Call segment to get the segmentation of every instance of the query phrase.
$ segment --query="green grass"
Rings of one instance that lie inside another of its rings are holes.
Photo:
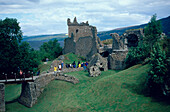
[[[170,105],[163,102],[159,102],[150,97],[146,97],[141,93],[143,89],[143,83],[148,70],[149,70],[149,65],[137,65],[122,71],[117,71],[111,70],[104,72],[98,77],[88,77],[88,73],[83,71],[68,73],[68,75],[76,76],[79,80],[81,82],[75,85],[67,82],[55,80],[48,84],[45,89],[43,93],[38,99],[38,102],[32,108],[28,108],[16,102],[11,103],[6,105],[6,110],[13,112],[31,112],[47,112],[66,111],[64,112],[73,111],[77,112],[84,111],[98,111],[102,112],[106,111],[117,112],[144,112],[142,111],[149,112],[166,112],[170,111]],[[11,92],[6,93],[6,95],[10,94],[14,94],[15,88],[18,88],[18,84],[16,87],[9,87],[12,85],[6,86],[6,91],[10,90]]]
[[[75,61],[77,65],[78,61],[83,62],[85,62],[85,58],[81,57],[78,56],[72,53],[67,53],[69,54],[62,55],[66,58],[63,60],[65,64],[68,63],[68,64],[72,64],[73,62],[74,61]],[[47,64],[43,64],[45,63],[43,62],[39,65],[38,70],[40,70],[40,74],[41,73],[45,71],[49,71],[51,65],[53,61],[48,61]],[[56,61],[58,59],[57,57]]]
[[[64,55],[65,57],[64,61],[63,59],[64,63],[72,64],[73,62],[74,61],[75,61],[77,65],[78,61],[83,62],[85,62],[85,58],[77,56],[78,55],[71,53],[66,54]]]
[[[39,65],[38,70],[40,70],[40,74],[41,73],[45,71],[48,71],[50,68],[52,61],[48,61],[47,64],[43,64],[45,63],[43,62]]]

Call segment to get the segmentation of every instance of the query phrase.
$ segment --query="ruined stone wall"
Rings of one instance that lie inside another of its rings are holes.
[[[101,44],[100,41],[100,40],[97,36],[97,31],[96,27],[92,26],[91,27],[88,23],[88,21],[85,23],[81,23],[79,24],[76,19],[75,17],[73,22],[72,23],[68,17],[67,23],[68,27],[68,38],[66,39],[65,40],[63,52],[63,54],[70,53],[74,53],[80,56],[85,56],[83,57],[87,58],[91,57],[94,54],[99,52],[99,48]]]
[[[20,103],[28,107],[32,107],[37,101],[37,99],[41,94],[43,91],[45,86],[50,82],[52,81],[50,80],[54,80],[55,77],[54,74],[50,73],[52,74],[44,74],[40,75],[37,79],[36,78],[34,82],[26,82],[22,83],[22,91],[20,96],[18,100]]]
[[[87,56],[91,51],[93,45],[92,38],[93,37],[83,37],[79,38],[79,39],[76,43],[76,50],[75,54],[78,54],[76,55],[87,57]]]
[[[73,76],[71,76],[61,73],[57,73],[56,78],[54,79],[59,80],[61,80],[75,84],[79,83],[79,80]]]
[[[0,112],[5,112],[5,84],[4,83],[0,83]]]
[[[73,38],[66,38],[64,41],[64,45],[63,54],[71,53],[75,53],[76,51],[76,44],[73,40]]]
[[[84,37],[91,36],[92,38],[92,34],[93,36],[91,29],[92,31],[92,26],[80,25],[78,25],[74,26],[68,26],[68,32],[69,30],[68,35],[70,38],[73,32],[74,38],[75,43],[80,37]]]
[[[125,62],[126,56],[128,52],[129,51],[125,51],[121,50],[123,51],[115,51],[110,54],[109,53],[108,60],[108,68],[114,70],[121,70],[126,68],[126,66]]]

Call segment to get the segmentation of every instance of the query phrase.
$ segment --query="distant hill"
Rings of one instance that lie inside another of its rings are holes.
[[[61,47],[65,46],[64,45],[64,39],[68,37],[69,36],[65,33],[63,34],[58,34],[44,35],[30,36],[24,36],[22,41],[27,41],[30,45],[31,47],[37,50],[38,50],[41,45],[45,42],[49,42],[47,41],[57,39],[60,44]]]
[[[143,25],[130,26],[128,27],[118,28],[108,31],[106,31],[98,32],[98,37],[102,40],[104,40],[112,38],[110,35],[110,33],[119,33],[117,34],[121,35],[127,30],[132,29],[136,29],[143,28],[148,24],[141,24]],[[170,15],[169,17],[158,20],[161,21],[162,27],[163,32],[169,37],[170,37]]]
[[[69,36],[65,33],[61,34],[57,34],[45,35],[29,36],[25,36],[23,37],[23,41],[25,41],[29,42],[32,48],[37,49],[44,43],[42,42],[46,42],[50,40],[57,39],[59,42],[62,48],[64,45],[64,39],[68,37]],[[122,35],[126,30],[133,29],[143,28],[148,24],[143,24],[141,25],[131,26],[120,28],[118,28],[108,31],[97,32],[99,33],[97,34],[100,39],[100,40],[104,40],[112,38],[110,35],[110,33],[119,33],[117,34]],[[161,21],[162,27],[163,32],[170,38],[170,15],[169,17],[158,20]]]
[[[47,41],[52,39],[56,39],[60,41],[61,41],[68,37],[69,36],[65,33],[61,34],[57,34],[45,35],[29,36],[25,36],[23,37],[23,41]]]

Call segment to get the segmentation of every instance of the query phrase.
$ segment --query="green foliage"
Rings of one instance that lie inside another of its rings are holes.
[[[38,52],[33,49],[32,50],[28,42],[24,42],[20,44],[22,45],[19,46],[20,50],[20,55],[21,59],[20,64],[20,69],[22,69],[24,71],[31,71],[36,72],[37,69],[39,64],[40,64],[40,58],[38,54]]]
[[[149,52],[147,48],[148,48],[147,45],[143,44],[145,45],[138,45],[138,47],[131,47],[128,52],[125,62],[127,66],[127,68],[137,64],[141,63],[149,56]]]
[[[18,67],[20,59],[19,56],[19,43],[21,42],[22,38],[22,32],[20,27],[19,24],[16,19],[5,18],[7,19],[3,20],[0,20],[0,49],[1,47],[0,52],[0,63],[1,61],[0,65],[0,69],[1,73],[2,71],[8,73],[6,72],[10,72],[14,70]]]
[[[47,58],[51,60],[55,59],[56,58],[60,55],[61,55],[62,51],[62,47],[61,49],[59,42],[58,44],[58,40],[54,39],[55,40],[51,40],[47,42],[43,43],[43,45],[41,45],[40,50],[40,55],[42,60],[45,61],[46,57]]]
[[[164,52],[159,44],[160,43],[156,44],[155,45],[153,48],[153,52],[151,54],[151,70],[149,72],[148,77],[150,82],[148,82],[150,86],[151,85],[152,85],[156,83],[157,84],[164,84],[164,81],[165,83],[168,76],[167,72],[168,70],[167,65],[165,52]]]
[[[19,68],[25,72],[29,71],[28,70],[36,72],[35,71],[36,69],[40,63],[39,55],[38,52],[31,49],[28,43],[26,42],[21,43],[22,37],[22,32],[20,27],[19,24],[16,19],[8,18],[7,18],[3,20],[0,20],[0,55],[0,74],[2,74],[2,72],[9,74],[8,76],[9,76],[11,72],[18,72],[18,68]],[[0,75],[1,78],[4,78],[2,77],[4,76]]]
[[[160,21],[157,21],[156,18],[157,16],[155,15],[157,14],[153,15],[150,21],[146,27],[145,27],[144,31],[145,37],[144,38],[144,42],[149,45],[149,49],[152,50],[154,43],[159,41],[160,40],[162,31]]]

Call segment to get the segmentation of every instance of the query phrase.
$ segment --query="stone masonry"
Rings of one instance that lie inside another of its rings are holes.
[[[108,69],[107,58],[102,57],[99,53],[97,53],[93,55],[90,61],[88,66],[87,67],[89,70],[91,66],[96,66],[100,69],[99,70],[103,71],[107,71]]]
[[[79,83],[79,80],[76,78],[75,77],[64,74],[61,72],[57,73],[57,74],[55,78],[57,80],[61,80],[69,82],[75,84]]]
[[[5,84],[4,83],[0,83],[0,112],[5,112]]]
[[[89,25],[88,20],[86,23],[82,22],[83,23],[78,23],[76,17],[75,17],[73,22],[72,23],[68,17],[67,23],[68,27],[68,39],[67,37],[64,41],[64,45],[63,54],[72,53],[74,53],[80,56],[82,56],[88,58],[92,56],[94,54],[99,52],[99,48],[101,44],[100,41],[100,40],[97,36],[97,31],[96,27]]]
[[[37,101],[37,99],[41,94],[43,91],[45,86],[52,80],[54,80],[55,77],[53,73],[48,73],[50,74],[44,74],[40,75],[37,79],[36,78],[34,82],[24,82],[22,85],[22,91],[20,96],[18,100],[20,103],[28,107],[32,107]]]
[[[126,65],[125,62],[126,56],[128,52],[127,50],[125,51],[121,50],[123,51],[119,50],[121,51],[113,51],[110,55],[109,53],[108,60],[108,68],[114,70],[120,70],[125,69]]]
[[[124,33],[122,34],[124,35],[119,36],[119,34],[115,33],[111,33],[110,36],[111,34],[113,41],[112,48],[112,52],[113,53],[109,54],[108,59],[108,68],[111,69],[118,70],[125,69],[126,67],[125,61],[127,53],[128,53],[128,49],[131,47],[137,47],[139,43],[139,41],[142,41],[142,37],[144,36],[143,31],[143,29],[135,29],[133,30],[128,30]]]

